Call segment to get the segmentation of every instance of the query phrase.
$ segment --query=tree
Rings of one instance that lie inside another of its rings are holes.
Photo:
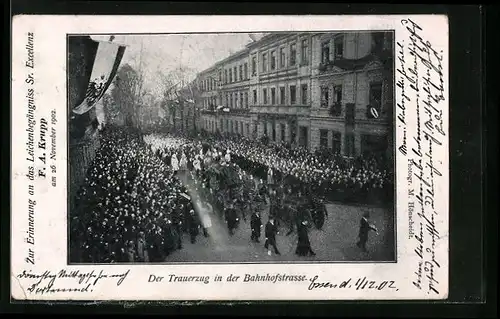
[[[107,93],[103,96],[102,101],[104,110],[105,122],[107,124],[116,124],[117,121],[121,114],[120,110],[117,105],[114,101],[112,95],[109,93]]]
[[[192,103],[185,103],[194,98],[192,92],[197,89],[189,83],[189,79],[192,78],[195,73],[194,69],[183,67],[179,67],[166,73],[162,72],[157,72],[157,81],[158,85],[157,90],[161,99],[161,106],[167,117],[171,119],[171,123],[176,127],[178,126],[177,119],[178,117],[180,120],[181,126],[184,127],[186,112],[185,108]]]
[[[142,88],[143,84],[143,76],[127,63],[126,65],[121,66],[117,74],[111,94],[113,100],[119,108],[119,112],[121,112],[125,118],[125,125],[133,127],[138,127],[137,114],[137,109],[140,105],[143,97],[145,93]]]

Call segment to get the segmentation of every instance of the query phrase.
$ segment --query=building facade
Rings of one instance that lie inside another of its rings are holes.
[[[303,33],[278,33],[266,35],[258,41],[248,44],[245,49],[234,54],[199,74],[197,78],[198,85],[202,91],[202,98],[197,102],[203,110],[201,114],[201,125],[206,131],[235,133],[252,138],[267,136],[271,143],[284,142],[305,147],[312,151],[321,148],[327,148],[348,157],[377,152],[385,153],[392,157],[393,131],[393,33],[388,32]]]

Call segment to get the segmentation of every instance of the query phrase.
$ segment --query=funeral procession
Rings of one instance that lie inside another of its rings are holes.
[[[131,35],[71,35],[67,36],[68,127],[68,263],[73,264],[142,263],[166,263],[395,262],[395,253],[394,98],[393,35],[391,31],[327,31],[320,32],[226,33]]]

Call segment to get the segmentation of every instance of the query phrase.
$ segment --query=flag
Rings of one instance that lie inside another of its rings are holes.
[[[69,49],[71,50],[71,42],[79,41],[81,46],[83,46],[81,59],[86,63],[77,76],[78,81],[76,104],[70,105],[73,113],[80,115],[87,112],[96,105],[109,87],[116,74],[125,50],[125,46],[110,42],[104,41],[96,41],[88,37],[69,37]]]

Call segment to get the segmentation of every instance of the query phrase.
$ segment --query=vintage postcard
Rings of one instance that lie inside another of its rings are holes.
[[[54,16],[20,15],[13,18],[12,50],[11,297],[16,300],[220,300],[359,300],[446,299],[448,295],[449,144],[448,19],[441,15],[326,16]]]

